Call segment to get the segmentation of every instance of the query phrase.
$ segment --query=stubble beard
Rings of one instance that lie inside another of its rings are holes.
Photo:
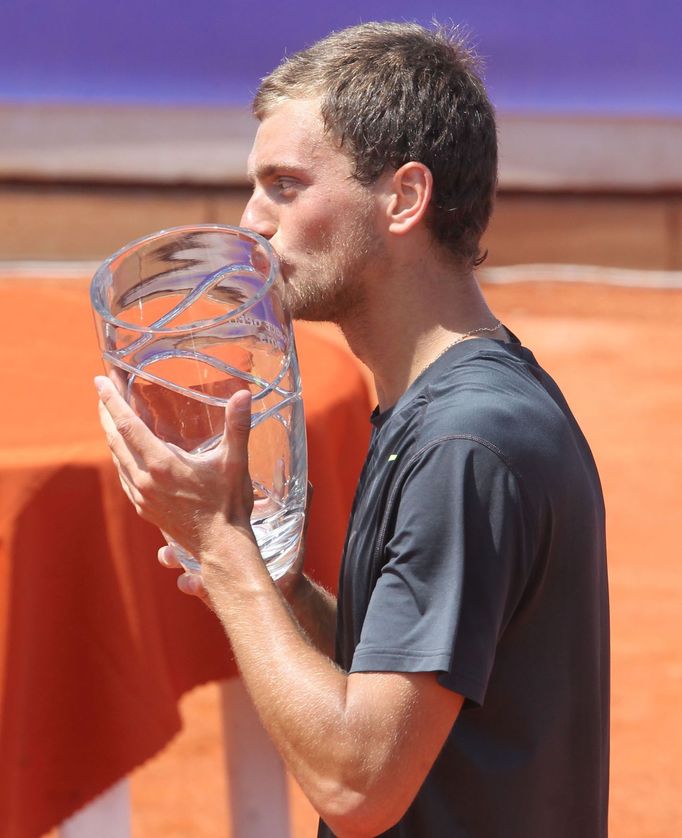
[[[291,279],[287,287],[287,299],[293,318],[311,321],[329,321],[337,323],[346,318],[359,303],[359,294],[354,288],[355,284],[352,277],[347,270],[337,265],[324,264],[327,260],[316,259],[315,267],[299,270]],[[324,277],[324,282],[319,281]]]
[[[290,275],[287,287],[287,301],[294,318],[312,321],[329,321],[341,325],[362,314],[366,298],[365,285],[380,260],[380,245],[364,220],[355,224],[343,237],[333,237],[325,249],[309,254],[305,265],[300,265]],[[287,266],[285,258],[284,263],[285,271]]]

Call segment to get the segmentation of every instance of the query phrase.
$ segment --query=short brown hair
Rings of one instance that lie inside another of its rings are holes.
[[[494,112],[478,73],[476,57],[457,30],[427,29],[415,23],[365,23],[329,35],[309,48],[292,55],[263,80],[253,101],[253,111],[259,120],[285,99],[321,97],[321,114],[327,129],[333,133],[354,161],[356,179],[368,186],[389,167],[396,169],[408,161],[420,161],[433,172],[434,191],[427,221],[434,238],[463,260],[479,263],[479,241],[487,226],[492,210],[497,180],[497,141]]]

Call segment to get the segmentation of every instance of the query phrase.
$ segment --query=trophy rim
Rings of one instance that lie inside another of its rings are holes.
[[[177,333],[184,331],[194,331],[196,327],[152,328],[129,323],[116,317],[103,304],[101,293],[106,277],[110,276],[112,263],[132,249],[149,242],[174,234],[190,232],[226,232],[247,239],[253,240],[264,248],[270,257],[270,269],[269,274],[261,289],[251,298],[234,309],[220,316],[219,321],[229,319],[249,309],[263,299],[272,287],[280,271],[280,264],[278,256],[267,239],[249,228],[232,225],[210,224],[191,224],[165,228],[130,241],[118,249],[103,261],[94,273],[90,285],[90,295],[91,305],[101,319],[108,324],[134,332],[161,334]],[[216,320],[202,325],[201,329],[215,324]]]

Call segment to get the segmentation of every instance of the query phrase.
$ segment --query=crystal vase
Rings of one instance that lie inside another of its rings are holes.
[[[291,319],[285,304],[278,260],[267,240],[244,228],[210,225],[166,229],[129,243],[106,260],[95,273],[91,286],[91,299],[105,370],[133,410],[159,438],[195,455],[213,448],[223,435],[226,404],[233,393],[246,388],[252,392],[251,433],[249,443],[249,469],[255,494],[251,526],[271,576],[278,579],[294,562],[301,542],[307,486],[306,438],[299,371]],[[198,562],[178,545],[173,544],[185,569],[198,571]]]

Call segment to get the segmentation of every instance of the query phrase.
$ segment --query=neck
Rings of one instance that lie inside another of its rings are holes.
[[[354,318],[340,324],[351,349],[369,368],[373,374],[381,412],[391,407],[419,375],[454,343],[475,338],[478,329],[485,338],[506,339],[504,327],[491,329],[498,321],[488,307],[472,272],[458,273],[451,268],[422,270],[394,271],[389,282],[384,277],[376,277],[365,285],[366,297],[361,313],[356,310]]]

